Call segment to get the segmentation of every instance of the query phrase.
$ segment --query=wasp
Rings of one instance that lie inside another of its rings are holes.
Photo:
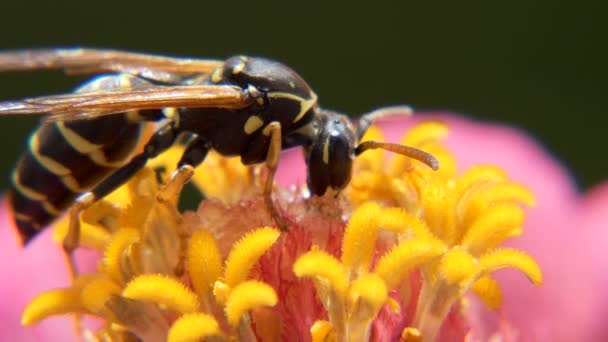
[[[177,166],[177,171],[191,170],[204,161],[206,155],[211,148],[225,156],[239,156],[244,164],[265,163],[268,169],[263,191],[266,208],[280,228],[287,227],[271,199],[273,179],[282,149],[303,145],[307,171],[307,185],[312,195],[323,195],[329,188],[339,192],[347,185],[351,177],[353,159],[367,150],[380,148],[416,159],[436,169],[439,163],[432,155],[411,147],[389,143],[369,141],[360,143],[361,138],[375,118],[406,111],[403,107],[380,109],[364,115],[354,122],[343,114],[321,108],[317,101],[317,96],[297,73],[281,63],[263,58],[236,56],[223,60],[177,58],[110,50],[71,48],[67,49],[28,50],[0,52],[0,72],[25,71],[45,69],[62,69],[69,74],[98,74],[95,78],[69,94],[38,97],[0,103],[0,115],[45,115],[42,125],[31,135],[28,145],[12,174],[10,199],[17,227],[25,244],[69,207],[82,209],[102,198],[127,181],[151,159],[157,156],[174,144],[181,133],[192,135]],[[63,247],[69,254],[78,244],[78,228],[71,225]],[[144,123],[159,122],[158,128],[148,141],[142,141]],[[134,152],[140,141],[144,146],[141,153]]]

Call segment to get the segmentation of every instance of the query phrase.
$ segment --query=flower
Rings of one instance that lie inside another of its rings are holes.
[[[395,157],[391,168],[382,168],[384,152],[366,152],[358,163],[352,185],[338,201],[331,195],[303,202],[301,188],[277,188],[274,195],[291,227],[289,232],[281,234],[269,226],[273,223],[255,189],[261,173],[244,171],[239,163],[219,162],[214,155],[205,164],[241,180],[228,189],[220,187],[205,190],[223,200],[205,200],[196,212],[181,215],[174,210],[180,182],[160,189],[151,170],[142,172],[125,187],[83,214],[83,244],[102,250],[104,256],[93,276],[81,276],[72,286],[43,293],[28,306],[22,318],[27,323],[44,318],[53,310],[93,313],[116,323],[98,329],[98,335],[122,336],[127,330],[147,339],[183,339],[211,335],[276,338],[287,332],[316,339],[343,338],[347,330],[353,335],[388,340],[400,335],[410,339],[420,334],[428,339],[438,333],[442,341],[497,336],[544,340],[575,337],[603,337],[606,333],[598,323],[603,306],[599,298],[605,279],[595,272],[582,272],[576,277],[567,276],[574,270],[591,269],[590,260],[600,260],[603,252],[597,232],[596,210],[606,209],[608,192],[601,189],[581,205],[565,173],[532,142],[508,129],[476,124],[454,117],[441,117],[451,132],[446,139],[456,158],[439,142],[448,133],[443,124],[425,123],[410,130],[408,143],[429,150],[442,161],[441,171],[435,174],[414,162]],[[290,152],[281,158],[278,180],[298,185],[304,178],[299,154]],[[544,278],[543,287],[533,287],[521,274],[496,274],[496,281],[488,275],[498,266],[508,265],[522,271],[536,284]],[[473,301],[460,303],[468,289],[479,295],[485,304],[495,309],[504,298],[499,315]],[[394,121],[383,127],[390,141],[403,134],[402,122]],[[94,218],[99,215],[117,215],[113,225],[100,230]],[[522,236],[523,205],[535,204],[531,193],[535,194],[537,207],[524,213],[528,216]],[[509,248],[494,249],[508,238],[520,235]],[[33,245],[21,252],[14,246],[9,252],[36,255]],[[116,204],[120,211],[111,213],[103,203]],[[567,234],[575,223],[584,234]],[[497,164],[509,174],[509,179],[501,169],[473,165]],[[13,267],[6,271],[28,273],[24,267]],[[17,326],[10,326],[0,332],[16,333]],[[37,269],[31,271],[32,276],[50,275]],[[593,291],[580,291],[580,280]],[[48,232],[35,243],[49,242]],[[411,126],[424,118],[419,117],[408,122]],[[56,339],[56,332],[40,329]],[[12,294],[1,286],[0,295]],[[210,183],[198,176],[200,186]],[[475,148],[483,141],[484,152]],[[351,216],[346,226],[342,215]],[[48,298],[60,299],[50,306]],[[544,210],[565,216],[543,214]],[[1,336],[10,340],[20,335]],[[578,325],[573,317],[583,319]]]

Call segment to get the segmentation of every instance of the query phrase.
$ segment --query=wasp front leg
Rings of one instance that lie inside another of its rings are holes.
[[[272,200],[272,191],[274,178],[278,165],[279,158],[282,147],[282,143],[281,124],[278,122],[272,122],[264,128],[263,135],[270,135],[270,142],[266,158],[266,165],[268,169],[268,175],[266,179],[263,194],[266,207],[268,211],[281,230],[287,230],[287,224],[284,219],[279,213]]]
[[[78,274],[75,262],[73,258],[73,252],[80,242],[80,216],[81,212],[125,183],[144,167],[148,159],[155,157],[167,149],[174,143],[179,132],[173,122],[169,122],[155,133],[144,147],[144,151],[131,159],[130,162],[115,171],[90,191],[85,193],[78,197],[75,203],[69,212],[70,220],[67,233],[63,241],[63,248],[68,258],[68,263],[73,277]]]

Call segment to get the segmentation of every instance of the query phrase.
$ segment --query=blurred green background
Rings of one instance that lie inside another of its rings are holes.
[[[506,122],[527,130],[570,168],[581,186],[586,188],[608,177],[608,166],[605,117],[608,111],[608,28],[606,16],[608,6],[605,1],[376,1],[370,2],[292,1],[146,1],[3,1],[0,5],[0,49],[53,46],[107,47],[175,55],[221,58],[237,53],[270,57],[286,63],[299,72],[316,91],[325,107],[351,113],[361,113],[380,106],[407,103],[424,110],[436,109],[465,113],[480,120]],[[0,98],[4,100],[68,91],[83,79],[68,78],[57,71],[31,74],[0,74]],[[37,122],[36,118],[3,118],[0,122],[0,174],[7,174],[22,148],[28,132]],[[0,183],[2,189],[8,184],[6,175]]]

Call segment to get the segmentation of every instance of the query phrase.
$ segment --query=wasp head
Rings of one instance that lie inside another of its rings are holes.
[[[375,141],[367,141],[360,143],[359,141],[375,119],[387,116],[398,115],[404,113],[409,114],[409,108],[403,107],[389,107],[376,110],[361,117],[355,126],[346,116],[316,107],[316,120],[311,123],[315,126],[310,134],[312,138],[309,146],[305,148],[305,156],[308,168],[307,180],[309,189],[313,195],[321,196],[330,188],[336,191],[340,191],[347,185],[351,178],[353,161],[359,155],[370,149],[381,149],[415,159],[435,170],[440,166],[438,160],[430,154],[414,147],[391,143]]]
[[[308,168],[307,180],[308,186],[312,194],[321,196],[326,192],[328,188],[338,191],[342,190],[349,182],[352,174],[352,164],[355,157],[355,149],[357,142],[355,131],[350,121],[346,116],[325,110],[319,109],[316,122],[317,130],[315,135],[310,145],[305,150],[305,157]]]

